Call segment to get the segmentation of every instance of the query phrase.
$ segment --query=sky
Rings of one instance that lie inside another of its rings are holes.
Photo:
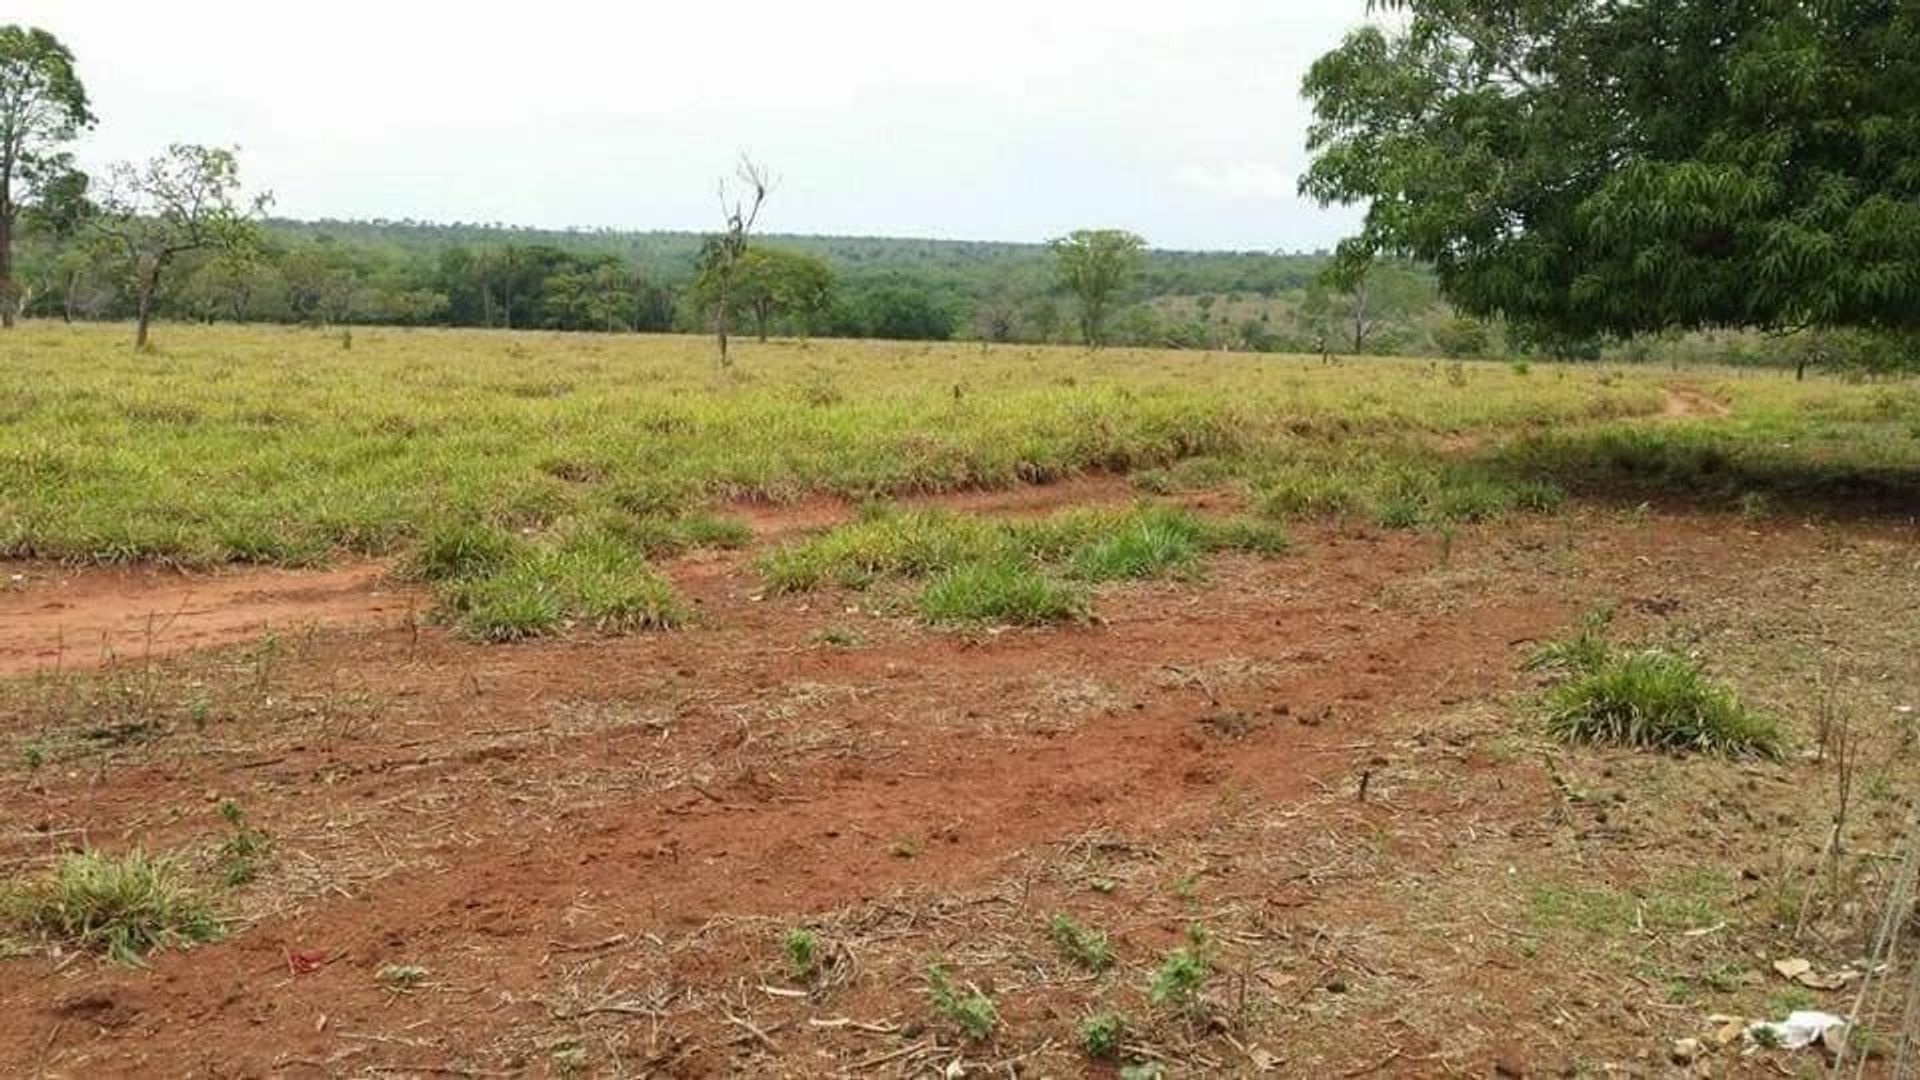
[[[762,219],[765,232],[1037,241],[1085,226],[1130,228],[1159,248],[1295,251],[1328,247],[1355,227],[1358,210],[1320,207],[1296,194],[1310,112],[1298,89],[1307,66],[1365,18],[1365,0],[988,0],[936,5],[903,0],[746,0],[707,2],[348,0],[296,5],[260,0],[11,0],[1,18],[50,29],[72,49],[100,122],[75,149],[86,166],[150,156],[174,141],[238,146],[247,185],[272,191],[276,216],[492,222],[539,227],[711,230],[720,220],[715,185],[744,151],[772,168],[779,182]]]

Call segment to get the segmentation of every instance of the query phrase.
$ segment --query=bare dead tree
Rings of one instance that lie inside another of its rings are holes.
[[[725,230],[707,240],[703,257],[703,275],[708,299],[713,306],[720,365],[724,368],[730,366],[729,343],[729,323],[731,312],[731,294],[738,269],[747,252],[749,239],[760,212],[776,181],[769,170],[742,153],[732,186],[724,177],[719,184],[719,196]]]

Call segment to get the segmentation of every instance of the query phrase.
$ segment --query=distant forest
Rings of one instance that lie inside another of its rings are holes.
[[[207,255],[176,270],[157,305],[161,318],[331,325],[371,324],[642,332],[703,331],[712,314],[698,287],[703,236],[697,233],[552,230],[407,222],[268,220],[261,249],[238,256]],[[1452,323],[1430,276],[1414,268],[1382,267],[1365,295],[1332,292],[1317,283],[1327,255],[1149,251],[1114,312],[1108,337],[1113,345],[1293,352],[1474,352],[1487,347],[1487,333]],[[752,241],[761,251],[802,257],[824,268],[828,288],[807,305],[768,303],[745,327],[781,335],[1044,343],[1076,341],[1072,298],[1057,282],[1054,258],[1046,245],[942,240],[766,235]],[[129,316],[133,300],[110,267],[85,245],[51,234],[36,236],[30,217],[17,254],[26,316],[111,320]]]

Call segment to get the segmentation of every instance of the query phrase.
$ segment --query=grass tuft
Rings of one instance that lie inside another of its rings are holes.
[[[1557,736],[1570,741],[1639,747],[1679,753],[1704,752],[1736,757],[1779,757],[1783,750],[1783,737],[1775,721],[1746,709],[1730,690],[1708,678],[1692,661],[1662,650],[1648,649],[1603,658],[1552,689],[1547,697],[1549,727]]]
[[[965,563],[938,575],[921,591],[917,605],[925,620],[936,625],[987,624],[1030,626],[1083,621],[1090,616],[1086,594],[1014,559]]]
[[[40,935],[86,951],[100,953],[118,962],[134,963],[154,949],[208,941],[220,936],[221,925],[209,906],[184,881],[171,862],[149,857],[137,850],[118,857],[88,850],[64,855],[48,876],[10,887],[0,898],[0,913],[23,932]]]

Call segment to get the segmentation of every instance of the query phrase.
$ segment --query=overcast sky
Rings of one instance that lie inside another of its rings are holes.
[[[710,229],[717,219],[714,183],[743,149],[773,166],[781,182],[764,219],[769,231],[1037,241],[1083,225],[1133,228],[1157,247],[1296,250],[1328,246],[1351,228],[1356,212],[1320,209],[1295,194],[1308,112],[1297,91],[1306,66],[1364,17],[1365,0],[986,0],[933,6],[906,0],[753,0],[749,2],[336,0],[296,5],[254,0],[10,0],[0,18],[48,28],[73,49],[101,122],[78,149],[86,164],[150,155],[173,140],[238,145],[247,182],[274,191],[277,214],[295,217],[374,217],[640,229]]]

